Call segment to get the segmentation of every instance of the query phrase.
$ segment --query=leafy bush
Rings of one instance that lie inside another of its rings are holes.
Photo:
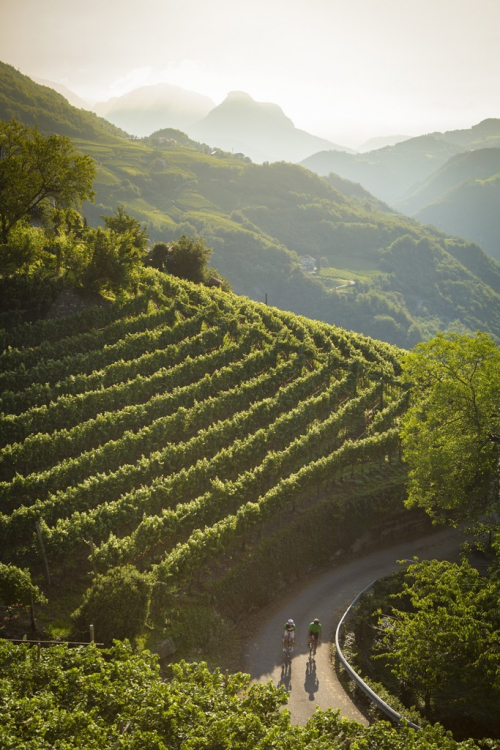
[[[478,750],[473,742],[459,744],[439,726],[427,727],[421,733],[405,727],[397,730],[384,721],[368,727],[341,718],[338,711],[318,709],[304,726],[291,724],[289,712],[282,710],[287,698],[286,691],[269,683],[250,684],[249,676],[241,673],[225,674],[218,669],[210,671],[205,663],[173,665],[171,680],[161,679],[157,665],[149,652],[134,654],[129,646],[119,643],[105,653],[92,646],[69,649],[65,646],[57,646],[40,652],[27,645],[18,646],[5,642],[0,644],[0,721],[2,725],[2,747],[29,750],[69,750],[76,747],[98,750],[105,747],[123,750],[189,750],[238,750],[274,748],[301,750],[330,750],[383,748],[393,750]]]
[[[134,640],[144,627],[149,609],[151,590],[151,583],[148,577],[138,572],[136,568],[127,565],[121,568],[116,568],[104,575],[98,575],[87,591],[81,606],[73,613],[72,618],[74,622],[73,633],[77,639],[88,637],[90,623],[94,625],[97,640],[109,643],[114,639],[125,639]]]
[[[206,265],[212,253],[211,249],[206,246],[203,238],[196,239],[183,234],[177,241],[171,244],[159,242],[154,245],[149,256],[149,264],[161,271],[172,274],[177,277],[196,282],[205,281],[207,273]]]
[[[0,563],[0,600],[5,606],[9,607],[15,605],[30,605],[32,602],[45,603],[47,599],[37,586],[32,582],[30,574],[27,569],[21,569],[13,565]]]

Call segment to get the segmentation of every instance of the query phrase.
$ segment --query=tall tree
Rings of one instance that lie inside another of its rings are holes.
[[[499,581],[486,579],[465,560],[459,565],[445,561],[419,561],[415,557],[415,563],[407,569],[402,591],[393,598],[411,602],[411,607],[402,609],[395,608],[379,620],[381,636],[377,645],[378,656],[388,662],[401,684],[424,702],[428,710],[436,699],[442,709],[463,711],[464,697],[481,705],[487,695],[492,697],[500,695],[500,682],[499,675],[500,657],[498,648],[500,616],[498,604]]]
[[[62,208],[80,205],[82,201],[93,198],[92,183],[96,172],[93,160],[87,155],[79,155],[68,137],[53,135],[44,136],[35,128],[31,129],[11,119],[9,123],[0,122],[0,238],[3,243],[7,243],[10,230],[19,222],[35,211],[41,211],[49,204]]]
[[[212,249],[207,247],[202,237],[197,239],[183,235],[170,246],[164,265],[169,274],[196,282],[201,282],[205,280],[206,274],[206,265],[212,253]]]
[[[402,435],[405,461],[409,464],[409,504],[422,506],[432,517],[454,523],[464,519],[475,520],[488,514],[494,519],[499,507],[500,410],[500,347],[485,333],[479,332],[471,337],[456,334],[440,335],[430,341],[419,344],[406,358],[404,365],[404,376],[412,385],[412,403],[403,420]]]
[[[46,604],[48,600],[40,589],[32,582],[30,573],[28,569],[21,569],[11,564],[6,564],[0,563],[0,603],[9,608],[13,606],[24,606],[30,608],[30,613],[32,628],[36,631],[36,626],[34,610],[34,603]]]
[[[123,206],[119,205],[116,210],[114,215],[110,216],[101,216],[107,228],[119,235],[128,235],[130,245],[138,251],[136,254],[141,259],[146,250],[148,242],[148,236],[146,227],[142,227],[139,221],[125,212]]]

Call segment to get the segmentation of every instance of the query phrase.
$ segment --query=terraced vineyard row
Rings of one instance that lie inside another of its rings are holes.
[[[397,420],[407,401],[399,379],[398,351],[388,346],[323,324],[311,322],[235,296],[151,273],[135,302],[35,325],[36,336],[28,325],[4,335],[5,347],[0,357],[2,393],[0,424],[0,560],[37,566],[42,545],[54,574],[73,564],[100,571],[129,562],[152,573],[159,582],[212,587],[216,578],[226,574],[296,524],[304,507],[322,514],[326,505],[369,496],[384,486],[402,485]]]

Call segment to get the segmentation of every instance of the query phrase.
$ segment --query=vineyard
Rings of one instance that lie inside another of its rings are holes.
[[[398,435],[398,417],[406,408],[407,394],[399,379],[399,352],[393,347],[228,294],[148,271],[134,300],[91,308],[70,316],[23,326],[4,334],[0,370],[1,398],[0,433],[0,561],[28,567],[43,586],[43,575],[57,583],[75,569],[88,577],[129,563],[156,582],[160,605],[163,592],[201,596],[234,618],[269,599],[286,579],[297,577],[305,564],[322,563],[346,548],[376,519],[400,509],[404,478]]]
[[[343,270],[332,267],[322,267],[319,272],[320,276],[331,280],[335,280],[339,283],[362,281],[367,281],[367,279],[380,275],[376,271],[368,270],[363,273],[356,272],[351,270],[343,269]]]

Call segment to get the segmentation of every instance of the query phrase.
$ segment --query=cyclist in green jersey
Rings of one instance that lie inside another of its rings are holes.
[[[317,617],[309,624],[307,638],[308,646],[312,641],[314,648],[314,653],[316,653],[317,646],[321,640],[322,625]]]

